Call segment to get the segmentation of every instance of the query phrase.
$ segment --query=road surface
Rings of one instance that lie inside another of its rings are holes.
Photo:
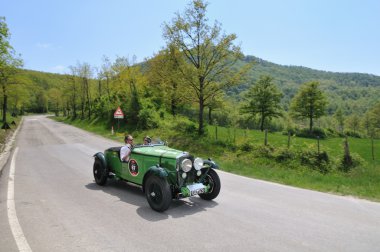
[[[0,178],[0,251],[17,251],[26,247],[25,251],[209,251],[380,251],[380,204],[350,197],[344,197],[290,187],[242,177],[219,171],[222,184],[221,194],[213,201],[204,201],[197,197],[181,200],[175,200],[165,213],[157,213],[150,208],[140,188],[120,181],[111,181],[104,188],[95,184],[92,173],[93,154],[106,148],[121,144],[49,119],[43,116],[27,116],[24,120],[14,144],[14,148]],[[11,189],[13,184],[14,196],[9,199]]]

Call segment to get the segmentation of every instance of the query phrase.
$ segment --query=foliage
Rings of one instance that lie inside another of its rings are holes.
[[[237,38],[235,34],[228,35],[222,34],[221,25],[216,21],[213,26],[209,26],[206,14],[207,4],[200,0],[194,0],[188,6],[183,14],[177,13],[171,23],[164,23],[164,36],[169,47],[173,46],[183,54],[183,59],[175,61],[183,79],[192,91],[189,95],[193,102],[197,103],[199,107],[198,114],[198,135],[204,134],[204,108],[212,101],[212,97],[217,94],[223,92],[223,89],[237,83],[237,81],[241,76],[244,71],[237,71],[232,67],[238,59],[242,57],[239,46],[233,46],[233,41]],[[175,55],[174,58],[178,59]]]
[[[264,129],[264,124],[266,121],[266,119],[271,120],[272,117],[277,117],[281,116],[280,109],[280,102],[282,95],[277,88],[272,82],[273,78],[269,76],[261,76],[259,80],[253,85],[245,96],[246,102],[242,107],[242,113],[246,113],[254,117],[259,114],[260,120],[260,128],[262,132]]]
[[[348,172],[355,168],[364,164],[365,164],[365,162],[358,154],[354,153],[348,156],[344,155],[340,161],[340,165],[339,163],[338,169],[343,172]]]
[[[328,167],[329,161],[329,157],[326,151],[319,152],[311,150],[301,150],[299,154],[301,162],[301,164],[306,165],[312,168],[312,169],[316,169],[322,173],[327,173],[329,170],[329,165]]]
[[[2,129],[11,129],[7,122],[7,113],[9,89],[10,89],[9,85],[18,83],[15,80],[15,76],[18,72],[18,68],[22,66],[23,62],[16,54],[14,50],[9,41],[10,39],[10,32],[6,23],[4,17],[0,17],[0,83],[2,94],[3,99],[2,104],[2,112],[3,116],[2,120],[3,122]]]
[[[311,132],[310,130],[305,128],[303,129],[296,129],[294,133],[299,137],[310,138],[318,139],[317,138],[319,137],[320,139],[324,139],[328,136],[327,135],[324,129],[314,127]]]
[[[319,82],[313,81],[314,82],[309,82],[302,85],[300,89],[296,95],[293,99],[291,105],[291,109],[292,115],[296,118],[309,118],[309,131],[311,132],[313,129],[313,120],[319,118],[325,114],[325,109],[327,102],[325,97],[323,93],[319,88]]]

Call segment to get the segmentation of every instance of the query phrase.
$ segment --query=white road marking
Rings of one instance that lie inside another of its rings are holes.
[[[15,169],[15,159],[17,155],[18,150],[17,146],[13,154],[10,167],[9,179],[8,183],[7,204],[7,211],[9,224],[14,238],[18,247],[19,251],[32,251],[24,235],[21,227],[18,220],[15,207],[14,192]]]

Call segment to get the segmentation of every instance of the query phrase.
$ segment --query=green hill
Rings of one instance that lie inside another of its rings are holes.
[[[238,102],[240,101],[244,92],[259,79],[260,75],[269,75],[273,77],[276,84],[284,94],[282,101],[284,109],[288,109],[290,101],[297,91],[300,85],[309,81],[320,81],[322,89],[326,92],[329,103],[327,110],[328,114],[332,115],[340,107],[345,115],[358,114],[362,114],[372,107],[378,102],[380,95],[380,76],[358,73],[340,73],[316,70],[300,66],[286,66],[277,64],[252,56],[246,56],[243,60],[238,62],[236,66],[237,68],[241,67],[250,62],[254,61],[255,65],[249,73],[248,80],[226,91],[227,96],[231,99]],[[10,105],[22,110],[29,112],[45,112],[49,110],[49,105],[52,101],[48,94],[51,89],[61,89],[68,81],[68,75],[55,74],[24,69],[20,71],[17,78],[22,85],[23,95],[20,96],[29,101],[20,104],[19,98],[16,94],[10,95],[9,100]],[[14,92],[19,93],[20,88],[16,88]],[[96,86],[96,81],[93,79],[93,85]],[[141,65],[145,65],[144,61]]]
[[[339,106],[347,115],[354,113],[362,114],[375,104],[380,96],[380,76],[358,73],[340,73],[316,70],[300,66],[284,66],[269,62],[253,56],[246,56],[244,60],[238,63],[240,67],[252,61],[256,63],[249,74],[250,81],[234,87],[227,91],[228,96],[232,97],[237,100],[240,100],[240,94],[245,91],[262,75],[271,75],[280,89],[284,94],[283,103],[286,109],[290,100],[297,91],[299,86],[305,82],[314,81],[320,81],[322,90],[326,91],[329,102],[328,113],[332,115]]]

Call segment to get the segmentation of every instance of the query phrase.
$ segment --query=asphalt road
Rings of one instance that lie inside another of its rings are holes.
[[[15,142],[16,156],[12,153],[2,173],[0,180],[0,251],[18,251],[16,240],[11,231],[7,202],[14,202],[17,219],[23,235],[32,251],[212,251],[380,251],[380,204],[348,197],[343,197],[285,186],[242,177],[219,171],[222,184],[221,194],[213,201],[207,202],[197,197],[174,201],[169,209],[163,213],[157,213],[150,208],[140,188],[120,181],[110,182],[105,188],[95,184],[92,174],[93,154],[106,148],[120,144],[63,124],[52,121],[42,116],[32,116],[25,118]],[[9,179],[14,185],[14,199],[8,199]],[[9,178],[12,156],[15,173],[14,178]]]

